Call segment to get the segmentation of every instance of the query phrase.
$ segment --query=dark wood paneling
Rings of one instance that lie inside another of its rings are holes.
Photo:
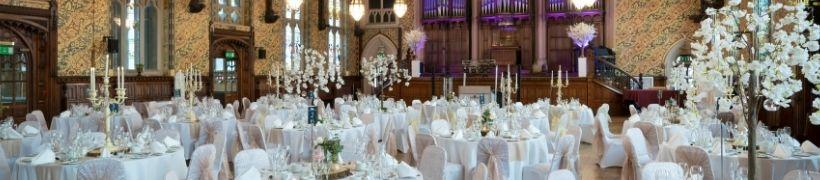
[[[173,77],[126,77],[125,84],[127,100],[126,99],[126,104],[133,102],[162,101],[170,100],[173,95]],[[88,81],[88,77],[61,77],[60,80],[64,88],[62,108],[64,110],[72,104],[81,104],[88,103],[88,91],[89,86]],[[98,88],[102,88],[102,78],[101,77],[97,79],[98,85],[97,83]],[[109,91],[113,94],[116,84],[113,84]],[[98,92],[98,96],[101,96],[102,92]]]
[[[612,115],[619,116],[625,115],[627,111],[623,107],[622,99],[621,95],[614,92],[595,82],[588,78],[570,78],[570,85],[566,88],[562,89],[563,94],[563,98],[577,98],[582,103],[587,105],[597,111],[598,107],[605,103],[610,105]],[[389,97],[393,97],[399,99],[403,99],[407,102],[417,99],[422,100],[428,100],[433,96],[441,96],[441,92],[442,82],[441,78],[432,79],[432,77],[422,77],[411,80],[410,86],[394,86],[394,90],[384,93]],[[521,90],[521,102],[526,103],[531,103],[535,102],[539,99],[545,98],[556,99],[556,94],[557,90],[550,88],[549,82],[550,78],[546,77],[527,77],[521,79],[519,86]],[[493,86],[493,77],[468,77],[468,86],[476,85]],[[461,86],[462,78],[454,78],[454,91],[458,92],[458,86]]]

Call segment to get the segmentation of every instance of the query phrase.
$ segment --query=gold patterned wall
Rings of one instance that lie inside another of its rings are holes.
[[[280,19],[274,23],[269,24],[264,22],[265,1],[253,1],[252,17],[251,22],[254,32],[254,43],[256,47],[262,47],[267,51],[265,60],[257,59],[254,63],[254,70],[256,75],[266,75],[270,68],[272,62],[280,63],[284,61],[283,56],[284,48],[283,50],[284,34],[283,29],[284,25],[283,8],[284,10],[283,3],[274,3],[273,7],[275,11],[280,17]]]
[[[689,15],[697,14],[700,6],[699,1],[689,0],[618,0],[615,9],[615,46],[613,50],[617,53],[616,64],[632,75],[637,75],[641,73],[661,77],[664,73],[664,66],[666,54],[679,39],[689,38],[698,27],[697,23],[689,19]]]
[[[110,17],[109,8],[110,1],[92,0],[57,0],[58,12],[58,40],[57,44],[58,64],[58,76],[75,76],[86,75],[92,64],[99,68],[104,67],[104,59],[101,55],[105,51],[103,37],[108,35],[110,31],[109,21]]]
[[[202,70],[206,75],[210,69],[209,53],[210,39],[210,33],[209,29],[211,10],[211,0],[202,0],[201,2],[207,5],[201,12],[195,13],[188,12],[188,1],[175,0],[172,6],[172,26],[171,31],[173,39],[172,46],[173,67],[178,70],[185,69],[192,65],[197,69]]]

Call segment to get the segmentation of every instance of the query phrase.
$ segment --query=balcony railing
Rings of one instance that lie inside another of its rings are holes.
[[[639,88],[641,86],[641,82],[637,79],[630,75],[626,72],[619,68],[614,64],[608,61],[596,59],[595,62],[595,79],[604,84],[613,88],[621,93],[626,90],[631,89],[631,83],[638,84]]]

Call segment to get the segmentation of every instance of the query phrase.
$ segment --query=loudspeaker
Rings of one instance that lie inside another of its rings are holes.
[[[119,49],[119,43],[118,39],[115,39],[109,36],[104,37],[106,40],[106,45],[108,54],[109,53],[117,53]]]
[[[257,56],[258,54],[258,59],[266,59],[266,50],[262,48],[259,48],[258,51]]]

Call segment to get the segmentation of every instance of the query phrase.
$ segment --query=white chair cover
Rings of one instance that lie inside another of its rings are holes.
[[[653,162],[645,165],[645,167],[641,170],[641,174],[642,180],[683,180],[685,176],[684,170],[678,164],[669,162]]]
[[[48,130],[47,123],[44,115],[42,111],[40,110],[35,110],[30,113],[33,114],[37,122],[39,122],[42,128],[41,127],[41,132],[47,130]]]
[[[237,128],[239,135],[240,143],[242,144],[242,148],[246,150],[249,149],[263,149],[267,147],[266,142],[264,135],[261,130],[258,126],[244,123],[240,123]]]
[[[447,161],[447,155],[444,149],[440,147],[436,146],[431,146],[424,150],[421,160],[420,165],[421,166],[417,166],[425,179],[436,180],[450,180],[461,179],[462,167],[459,165],[445,162]]]
[[[206,144],[213,144],[215,138],[217,134],[227,134],[226,132],[227,130],[225,126],[223,126],[223,123],[216,121],[200,121],[200,126],[198,139],[196,145],[197,146],[198,146]]]
[[[577,177],[581,178],[580,169],[580,163],[576,162],[580,159],[580,146],[582,135],[583,134],[582,129],[578,126],[570,126],[567,132],[567,135],[572,135],[574,138],[572,145],[569,149],[564,158],[564,166],[561,168],[567,169],[573,172]]]
[[[112,159],[94,159],[82,163],[78,168],[78,179],[83,180],[125,180],[125,170],[123,164],[116,160]]]
[[[40,122],[29,120],[27,120],[22,122],[18,125],[16,130],[19,132],[23,132],[23,129],[26,127],[31,127],[36,129],[41,133],[47,131],[47,129],[43,129]]]
[[[705,180],[709,180],[713,179],[713,174],[711,170],[711,164],[710,160],[709,155],[706,151],[701,148],[693,146],[678,146],[675,152],[676,156],[675,160],[679,163],[685,163],[690,166],[701,166],[703,170],[704,174],[703,175]]]
[[[219,180],[225,180],[230,179],[231,175],[230,168],[228,160],[228,156],[226,144],[227,144],[226,139],[227,138],[225,134],[217,134],[214,139],[213,143],[216,148],[216,153],[213,167],[216,167],[213,169]]]
[[[197,147],[194,151],[191,156],[190,164],[190,168],[187,175],[187,180],[217,180],[217,174],[213,172],[214,166],[214,162],[216,158],[216,148],[213,144],[208,144]]]
[[[653,161],[647,149],[646,141],[643,134],[641,133],[640,129],[635,128],[631,128],[627,130],[624,140],[625,147],[626,157],[622,170],[621,179],[625,180],[640,179],[640,174],[639,172],[645,164]]]
[[[639,129],[642,133],[647,143],[647,147],[649,151],[650,155],[650,157],[656,157],[659,150],[660,139],[659,134],[658,127],[651,123],[646,121],[635,122],[634,127]]]
[[[620,137],[612,134],[608,129],[610,119],[608,114],[609,106],[608,104],[604,104],[598,109],[598,113],[595,122],[596,133],[594,134],[593,145],[597,151],[597,157],[599,157],[598,165],[602,168],[613,167],[618,167],[623,164],[625,157],[623,142]]]
[[[804,170],[791,170],[793,171],[789,171],[785,176],[784,174],[783,180],[797,180],[802,177],[800,177],[800,172]],[[810,179],[820,179],[820,172],[816,171],[807,171],[808,175]],[[805,178],[804,176],[803,178]]]
[[[427,147],[432,146],[436,146],[437,144],[436,140],[435,139],[432,135],[428,134],[422,134],[417,134],[416,137],[416,145],[417,145],[415,150],[419,153],[416,155],[420,156],[417,158],[420,159],[424,156],[423,153],[426,149]],[[416,161],[419,162],[421,161]]]
[[[251,149],[245,150],[239,152],[234,159],[234,172],[237,176],[243,174],[252,167],[259,169],[269,169],[271,164],[270,163],[267,152],[261,149]]]
[[[637,108],[633,105],[629,105],[629,109],[630,115],[637,115],[638,113],[638,112]]]
[[[576,178],[572,172],[568,170],[558,170],[550,173],[548,178],[546,179],[551,180],[575,180]]]
[[[509,163],[509,150],[506,141],[502,139],[494,138],[484,138],[479,141],[478,148],[477,158],[478,162],[483,163],[488,165],[488,170],[490,179],[495,180],[506,179],[508,173]]]
[[[11,175],[11,170],[9,162],[9,160],[7,159],[5,151],[1,145],[0,148],[0,179],[6,180],[10,179]]]
[[[408,136],[408,140],[410,147],[409,151],[412,152],[409,154],[413,157],[410,158],[415,162],[419,162],[420,155],[418,154],[421,153],[417,151],[416,148],[417,147],[416,138],[417,135],[415,131],[415,128],[409,127],[407,129]]]
[[[471,179],[474,180],[489,180],[487,171],[487,166],[483,163],[479,163],[474,169],[472,173],[471,174]]]
[[[180,179],[176,172],[174,171],[168,171],[165,176],[164,179],[165,180],[180,180]]]

